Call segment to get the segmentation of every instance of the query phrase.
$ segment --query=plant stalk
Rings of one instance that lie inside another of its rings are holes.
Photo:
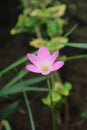
[[[32,130],[35,130],[35,127],[33,118],[30,106],[28,97],[27,96],[26,92],[23,92],[25,102],[27,107],[28,113],[30,119],[31,125]]]
[[[50,96],[50,101],[51,105],[50,105],[52,117],[52,130],[56,130],[55,121],[55,113],[54,109],[53,100],[52,96],[50,83],[49,79],[48,78],[47,83],[48,87]]]

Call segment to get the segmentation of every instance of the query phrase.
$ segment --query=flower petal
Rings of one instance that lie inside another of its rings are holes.
[[[38,63],[38,57],[32,54],[28,53],[27,56],[30,61],[35,65],[39,64]]]
[[[64,64],[64,62],[63,61],[60,61],[56,62],[52,65],[51,70],[51,71],[55,71],[61,68]]]
[[[58,50],[56,51],[51,55],[51,60],[50,58],[51,64],[52,65],[53,64],[59,54],[59,51]]]
[[[42,61],[48,59],[49,61],[50,56],[51,56],[49,51],[48,48],[44,47],[41,47],[38,51],[38,58],[42,59],[40,60]]]
[[[42,71],[41,74],[43,75],[47,75],[51,73],[51,71],[46,71],[48,72]]]
[[[37,73],[40,73],[40,70],[35,66],[31,64],[28,65],[27,64],[25,68],[29,71]]]

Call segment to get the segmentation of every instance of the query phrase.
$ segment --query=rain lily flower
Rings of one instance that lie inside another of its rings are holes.
[[[59,51],[56,51],[51,55],[49,51],[46,47],[42,47],[38,50],[38,54],[36,55],[29,53],[27,55],[28,59],[30,60],[32,64],[26,65],[26,69],[29,71],[36,73],[41,73],[43,75],[47,75],[54,71],[55,71],[61,68],[64,64],[64,62],[63,61],[59,61],[55,62],[55,61],[59,54]]]

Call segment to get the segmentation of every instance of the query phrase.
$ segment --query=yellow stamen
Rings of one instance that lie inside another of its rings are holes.
[[[44,71],[48,71],[49,70],[49,66],[48,65],[44,65],[40,68]]]

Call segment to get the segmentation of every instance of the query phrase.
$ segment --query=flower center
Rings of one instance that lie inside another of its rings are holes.
[[[46,72],[47,71],[49,70],[49,66],[47,65],[43,65],[42,64],[41,69]]]

